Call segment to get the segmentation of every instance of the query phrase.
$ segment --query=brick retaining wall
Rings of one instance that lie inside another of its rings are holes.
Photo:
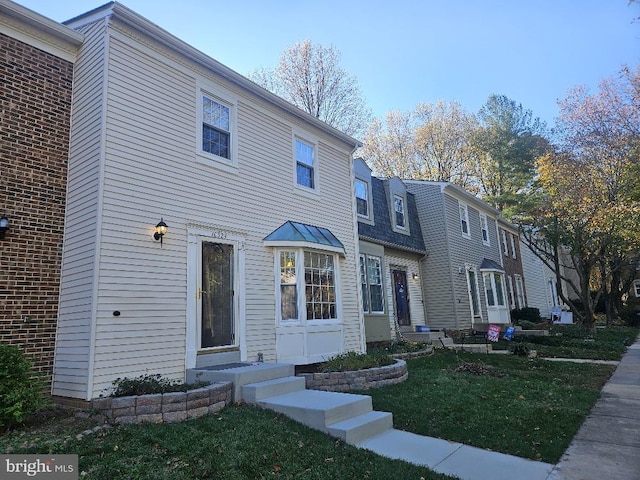
[[[304,373],[298,375],[305,378],[307,389],[342,392],[366,390],[404,382],[408,377],[407,366],[405,360],[395,360],[396,363],[392,365],[356,371],[320,373]]]
[[[231,403],[232,382],[222,382],[209,385],[205,387],[184,392],[176,392],[135,396],[98,398],[91,401],[91,407],[104,414],[110,423],[115,424],[138,423],[169,423],[178,422],[212,413],[216,413]]]

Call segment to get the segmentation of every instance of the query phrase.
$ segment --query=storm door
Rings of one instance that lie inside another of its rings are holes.
[[[234,304],[234,245],[209,242],[202,242],[201,263],[202,267],[201,278],[201,284],[198,290],[198,297],[200,302],[201,322],[201,348],[222,347],[235,345]]]
[[[396,313],[399,326],[400,325],[406,326],[411,324],[409,306],[409,300],[407,286],[407,275],[405,271],[399,270],[393,270],[392,274],[393,276],[394,287],[396,306]]]

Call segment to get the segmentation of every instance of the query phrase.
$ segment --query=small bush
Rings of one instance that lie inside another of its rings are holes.
[[[0,428],[7,429],[24,421],[27,416],[46,406],[43,394],[43,383],[41,377],[32,371],[32,364],[24,355],[21,349],[16,346],[0,344]]]
[[[174,380],[164,378],[158,373],[153,375],[145,375],[134,378],[130,378],[126,377],[117,379],[112,382],[113,388],[112,397],[120,397],[138,395],[154,394],[172,392],[185,392],[188,390],[200,388],[209,384],[208,382],[199,381],[192,384],[189,384]]]
[[[520,322],[525,321],[530,322],[534,324],[539,323],[541,319],[540,315],[540,311],[538,308],[528,307],[523,307],[525,308],[511,310],[511,318],[513,322],[522,326]]]
[[[354,371],[384,366],[393,364],[394,360],[386,353],[380,351],[367,354],[362,354],[351,351],[346,353],[334,356],[319,366],[318,371],[323,373],[332,372]]]
[[[524,357],[529,356],[530,352],[530,350],[526,343],[515,343],[510,346],[510,352],[515,355]]]
[[[625,325],[632,327],[640,327],[640,306],[628,305],[619,310],[619,318],[623,321]]]
[[[400,354],[418,352],[424,350],[429,346],[427,343],[404,340],[400,341],[380,342],[368,345],[368,353],[375,353],[381,351],[390,354]]]

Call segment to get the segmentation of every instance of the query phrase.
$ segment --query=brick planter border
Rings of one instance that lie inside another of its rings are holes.
[[[181,392],[121,397],[105,397],[91,400],[91,407],[104,415],[111,424],[149,423],[169,423],[178,422],[212,413],[216,413],[231,403],[232,382],[221,382],[212,384],[202,388]]]
[[[318,373],[304,373],[298,375],[305,378],[306,386],[307,389],[341,392],[358,391],[372,389],[404,382],[408,377],[407,365],[404,360],[396,359],[394,364],[387,366],[356,371],[340,372]]]

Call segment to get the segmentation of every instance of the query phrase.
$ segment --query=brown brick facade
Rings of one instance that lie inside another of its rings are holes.
[[[4,239],[0,241],[0,343],[21,345],[34,364],[36,370],[44,373],[49,383],[52,372],[60,281],[61,252],[64,224],[73,64],[0,33],[0,216],[5,215],[9,218],[9,228]]]

